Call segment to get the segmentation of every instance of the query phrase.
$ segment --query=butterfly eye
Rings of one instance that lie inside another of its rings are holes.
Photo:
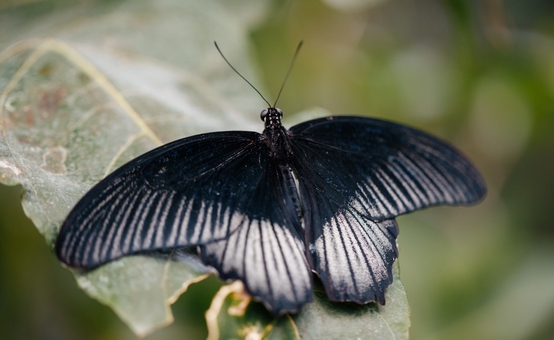
[[[283,117],[283,113],[282,112],[279,108],[275,108],[276,111],[279,115],[281,119]]]
[[[260,117],[262,121],[265,121],[265,119],[267,116],[269,111],[267,110],[269,109],[265,109],[260,113]]]

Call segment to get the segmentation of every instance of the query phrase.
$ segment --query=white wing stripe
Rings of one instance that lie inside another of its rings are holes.
[[[139,247],[146,249],[151,249],[150,247],[153,243],[154,232],[160,229],[163,229],[163,225],[159,219],[159,217],[162,212],[162,206],[166,203],[166,199],[169,195],[168,191],[161,191],[161,197],[159,198],[152,217],[145,222],[148,223],[146,236],[143,238],[142,243]]]
[[[180,226],[182,222],[180,217],[181,217],[184,207],[186,203],[190,204],[191,201],[186,201],[185,199],[181,198],[179,201],[179,205],[177,211],[176,210],[174,221],[170,230],[169,235],[164,241],[164,246],[167,246],[169,240],[173,240],[177,239],[177,234],[179,230],[179,226]]]
[[[134,186],[129,185],[125,189],[121,194],[115,197],[115,202],[112,202],[110,209],[107,215],[101,221],[102,225],[101,229],[97,231],[95,237],[89,244],[85,250],[85,253],[89,254],[89,250],[88,246],[92,246],[92,261],[98,261],[100,257],[101,248],[106,246],[106,240],[109,240],[116,229],[114,221],[120,216],[121,212],[120,210],[116,211],[116,208],[120,208],[122,204],[121,203],[123,200],[123,205],[128,202],[129,197],[128,192],[135,189]],[[115,218],[111,218],[115,211]],[[106,237],[105,235],[108,230],[108,236]]]
[[[175,202],[173,200],[176,195],[174,191],[170,191],[169,196],[166,201],[166,205],[159,222],[159,226],[156,231],[155,236],[155,240],[153,246],[156,248],[162,248],[165,243],[164,237],[167,227],[166,223],[170,210]]]
[[[144,191],[139,189],[140,190],[136,190],[132,196],[132,200],[128,207],[125,209],[122,221],[119,224],[119,228],[117,228],[117,232],[112,242],[111,247],[107,246],[104,248],[103,252],[109,251],[109,256],[112,257],[118,256],[123,253],[122,247],[123,249],[124,244],[122,244],[123,238],[125,228],[122,226],[130,226],[126,223],[131,215],[131,212],[135,210],[134,207],[136,207],[136,202]],[[104,254],[102,257],[105,258]]]
[[[126,231],[126,235],[123,244],[121,248],[122,252],[127,253],[131,251],[132,243],[131,245],[132,239],[135,235],[136,231],[139,227],[138,224],[140,219],[141,221],[146,210],[145,207],[145,203],[148,202],[147,204],[148,208],[151,204],[151,198],[154,194],[148,190],[144,192],[142,196],[139,205],[138,203],[139,210],[135,212],[132,221],[128,224],[129,228]]]

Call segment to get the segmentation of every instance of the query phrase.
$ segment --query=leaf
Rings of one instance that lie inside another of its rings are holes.
[[[20,41],[0,53],[0,182],[10,185],[20,184],[24,187],[23,208],[52,248],[59,228],[71,208],[89,188],[118,166],[162,143],[201,132],[233,128],[254,129],[260,101],[247,85],[236,81],[236,76],[222,60],[213,46],[213,40],[217,38],[221,46],[246,74],[250,74],[246,52],[248,24],[263,14],[264,3],[257,5],[234,3],[238,15],[227,17],[228,5],[214,1],[195,2],[191,1],[129,1],[107,8],[98,6],[93,15],[72,16],[74,12],[49,13],[42,18],[17,27],[19,36],[26,30],[56,37],[46,39],[34,38]],[[87,273],[74,272],[81,287],[90,295],[108,305],[139,335],[145,335],[173,321],[170,306],[190,283],[203,279],[209,270],[193,258],[174,260],[133,255]],[[50,29],[55,19],[65,24],[65,28]],[[242,112],[256,112],[246,119]],[[246,16],[239,16],[241,6]],[[233,81],[233,86],[227,86],[228,79]]]
[[[12,29],[3,23],[2,29],[14,34],[0,36],[0,60],[0,183],[24,186],[23,209],[52,248],[59,227],[72,207],[88,189],[117,167],[160,144],[201,132],[234,129],[260,131],[258,113],[265,105],[253,90],[238,78],[219,56],[212,43],[216,38],[229,59],[252,83],[257,83],[247,51],[250,27],[265,17],[269,2],[225,1],[140,1],[89,3],[88,7],[70,7],[28,19],[15,20]],[[130,256],[88,272],[73,271],[80,286],[89,295],[110,306],[137,335],[143,336],[173,321],[170,306],[189,285],[202,279],[211,271],[192,257],[169,257]],[[288,338],[300,331],[312,334],[311,324],[336,318],[345,321],[338,307],[327,308],[324,302],[315,302],[294,318],[264,319],[271,327],[267,335],[272,338]],[[392,297],[385,310],[396,309],[404,322],[409,324],[404,296],[396,308]],[[308,111],[305,116],[318,116],[317,111]],[[323,316],[329,310],[335,311],[333,316]],[[266,311],[258,306],[259,316]],[[401,284],[396,276],[393,286]],[[348,313],[346,319],[353,321],[354,317]],[[371,312],[365,311],[359,322]]]
[[[168,260],[156,259],[144,256],[131,256],[107,264],[100,269],[87,273],[76,273],[79,286],[89,294],[103,303],[112,307],[122,320],[128,324],[137,335],[146,335],[156,329],[174,322],[169,304],[173,303],[187,289],[190,284],[203,280],[208,275],[200,275],[211,271],[207,268],[203,271],[196,271],[190,268],[190,263],[184,263]]]
[[[410,323],[409,316],[409,308],[405,291],[399,279],[398,263],[395,263],[393,270],[394,280],[392,285],[387,290],[385,307],[372,303],[365,305],[358,305],[354,303],[342,303],[332,302],[328,300],[321,284],[316,285],[314,302],[307,305],[297,314],[292,316],[287,314],[275,320],[260,303],[252,302],[239,281],[230,285],[222,287],[213,300],[210,308],[206,314],[209,333],[209,340],[228,338],[251,339],[380,339],[408,339]]]

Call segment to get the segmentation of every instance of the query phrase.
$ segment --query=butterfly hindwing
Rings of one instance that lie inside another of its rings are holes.
[[[310,164],[316,176],[323,178],[331,187],[340,196],[361,213],[374,220],[388,219],[415,210],[438,204],[471,204],[483,197],[486,189],[482,178],[470,162],[454,148],[436,138],[419,131],[394,123],[376,119],[357,117],[342,117],[338,116],[313,120],[293,126],[290,130],[293,143],[295,147],[295,157],[303,160]]]
[[[56,252],[61,260],[72,267],[91,268],[125,255],[158,249],[202,244],[226,238],[240,225],[252,195],[263,173],[259,155],[264,145],[259,142],[259,134],[252,132],[222,132],[195,136],[170,143],[146,153],[116,170],[90,190],[75,206],[62,226],[56,245]]]
[[[241,279],[250,294],[259,299],[276,315],[299,310],[306,303],[312,301],[312,285],[310,269],[306,260],[303,231],[300,224],[297,194],[290,171],[287,166],[278,164],[273,160],[265,157],[266,168],[253,197],[251,211],[255,212],[254,217],[244,221],[243,225],[227,239],[211,243],[200,247],[200,254],[203,262],[216,268],[221,279]]]
[[[336,301],[353,301],[359,303],[374,301],[385,304],[385,290],[392,282],[392,266],[398,255],[396,240],[398,228],[394,219],[379,221],[371,220],[349,205],[340,192],[335,189],[333,183],[315,173],[309,162],[297,159],[293,168],[299,179],[299,189],[304,208],[304,218],[309,248],[311,268],[318,274],[330,299]]]

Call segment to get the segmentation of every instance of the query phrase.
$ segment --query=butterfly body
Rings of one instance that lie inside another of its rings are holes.
[[[385,303],[385,291],[392,281],[392,265],[398,256],[396,242],[398,227],[394,219],[398,215],[437,204],[472,204],[485,195],[485,185],[478,172],[465,157],[446,143],[424,133],[395,123],[363,117],[327,117],[304,122],[286,130],[281,123],[282,112],[276,108],[269,108],[260,113],[265,127],[262,133],[238,131],[208,133],[178,140],[148,152],[116,170],[90,190],[73,209],[62,226],[56,245],[56,252],[61,261],[72,267],[91,269],[125,255],[182,247],[197,247],[201,261],[215,268],[222,279],[243,281],[247,290],[276,315],[296,311],[312,300],[312,271],[318,274],[330,300]]]
[[[280,109],[270,108],[261,112],[261,117],[265,124],[265,128],[261,136],[268,148],[270,157],[282,161],[290,161],[292,154],[288,132],[281,124],[282,113]]]

